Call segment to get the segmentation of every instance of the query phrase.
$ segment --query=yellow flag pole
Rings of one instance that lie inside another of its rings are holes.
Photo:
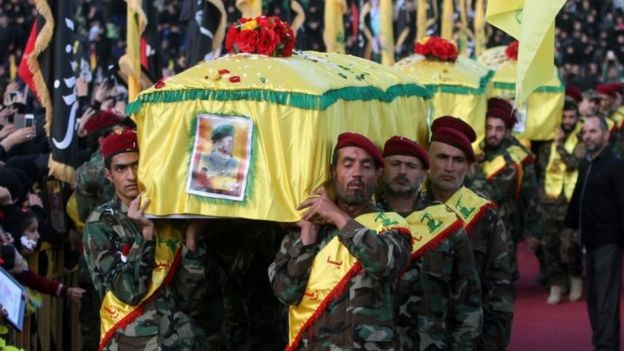
[[[394,64],[394,53],[395,49],[393,27],[393,9],[392,0],[380,0],[380,21],[381,26],[380,30],[381,54],[381,63],[389,66]]]
[[[128,23],[127,30],[127,52],[132,68],[128,76],[128,102],[131,102],[135,100],[141,90],[140,77],[141,70],[140,53],[140,47],[139,28],[141,28],[141,20],[137,13],[129,5],[127,8]]]
[[[454,7],[453,0],[443,0],[442,18],[441,31],[441,35],[444,39],[451,40],[453,35],[454,13]]]
[[[484,0],[476,0],[475,9],[474,25],[475,41],[475,52],[477,56],[481,55],[484,50],[486,42],[485,33],[484,8]]]
[[[346,4],[345,0],[325,0],[324,17],[324,23],[323,38],[327,52],[334,52],[343,53],[345,52],[344,39],[345,35],[344,30],[343,15],[346,9]]]
[[[417,21],[416,25],[417,35],[416,40],[418,41],[426,35],[427,25],[427,0],[418,0],[417,17]]]

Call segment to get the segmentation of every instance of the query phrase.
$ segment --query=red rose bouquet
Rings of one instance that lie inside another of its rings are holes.
[[[243,18],[231,26],[227,32],[225,45],[228,53],[247,53],[271,56],[290,57],[295,45],[295,37],[292,29],[287,22],[281,21],[277,16],[260,16],[255,18]]]
[[[458,56],[458,49],[452,42],[437,36],[433,36],[429,37],[426,37],[418,41],[415,46],[414,51],[417,54],[424,56],[429,59],[445,62],[455,62]]]
[[[513,41],[506,47],[505,52],[506,56],[510,59],[516,61],[517,61],[518,57],[518,53],[519,43],[518,41]]]

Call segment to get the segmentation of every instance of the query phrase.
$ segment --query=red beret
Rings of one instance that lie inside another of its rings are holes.
[[[607,95],[611,97],[615,98],[619,88],[611,84],[600,84],[596,86],[596,91],[601,94]]]
[[[383,153],[384,157],[395,155],[413,156],[419,159],[422,163],[425,169],[429,169],[429,156],[427,151],[421,146],[417,143],[407,138],[399,136],[394,136],[387,140],[384,146]]]
[[[100,111],[97,113],[87,121],[84,127],[85,131],[89,134],[93,133],[94,131],[113,126],[118,124],[121,122],[121,118],[117,115],[110,111]]]
[[[571,84],[566,87],[566,89],[565,94],[574,100],[577,104],[581,102],[583,100],[582,91],[576,86]]]
[[[516,121],[513,112],[513,108],[511,104],[507,101],[503,99],[497,98],[490,98],[488,101],[488,108],[486,113],[486,117],[492,117],[501,119],[504,123],[506,128],[509,129],[513,128]]]
[[[137,136],[135,131],[130,129],[124,129],[122,130],[116,130],[107,136],[102,142],[102,153],[105,160],[117,154],[125,152],[138,152]]]
[[[612,87],[617,93],[624,94],[624,83],[616,82],[611,83],[607,84]]]
[[[373,159],[376,165],[380,168],[384,167],[384,162],[383,157],[380,151],[376,145],[369,139],[362,135],[357,133],[346,132],[339,135],[337,141],[334,151],[335,154],[339,149],[350,146],[358,147],[366,151]]]
[[[447,144],[457,148],[465,152],[466,156],[469,161],[475,161],[475,155],[471,143],[477,140],[475,132],[471,126],[459,118],[451,116],[443,116],[434,120],[431,127],[432,135],[431,141],[435,141]]]

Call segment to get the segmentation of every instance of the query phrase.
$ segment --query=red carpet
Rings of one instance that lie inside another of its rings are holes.
[[[528,251],[525,245],[519,245],[518,250],[518,257],[520,273],[520,278],[516,285],[517,300],[516,300],[511,343],[509,350],[514,351],[531,351],[552,350],[583,351],[592,350],[591,341],[591,332],[585,298],[575,304],[565,300],[561,304],[552,306],[546,304],[547,291],[536,282],[539,269],[537,260],[533,254]]]

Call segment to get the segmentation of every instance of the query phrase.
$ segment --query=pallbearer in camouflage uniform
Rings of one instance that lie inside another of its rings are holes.
[[[396,350],[396,334],[394,321],[392,292],[399,274],[405,267],[411,251],[411,236],[402,217],[395,213],[375,212],[375,205],[371,201],[376,182],[384,163],[381,153],[373,143],[364,136],[353,133],[344,133],[339,136],[332,161],[331,170],[332,184],[336,194],[335,202],[330,200],[324,187],[318,190],[316,196],[304,201],[299,208],[307,210],[298,224],[300,230],[286,235],[274,261],[269,268],[269,276],[274,292],[282,302],[289,305],[289,350]]]
[[[622,98],[622,83],[610,83],[606,84],[600,84],[595,87],[600,99],[599,111],[606,119],[610,131],[609,146],[612,152],[619,156],[621,155],[624,147],[623,132],[624,134],[624,111],[621,110]]]
[[[471,144],[476,138],[474,130],[466,123],[455,117],[446,116],[436,119],[432,125],[432,141],[429,148],[431,163],[428,178],[421,190],[417,203],[418,207],[437,202],[442,202],[462,220],[470,240],[475,261],[481,284],[481,296],[483,311],[483,331],[477,343],[476,350],[505,350],[510,340],[513,314],[514,294],[510,261],[511,249],[510,239],[498,214],[495,204],[476,194],[462,185],[467,171],[475,160],[475,156]]]
[[[582,298],[582,258],[580,248],[573,238],[574,233],[569,231],[563,232],[563,223],[566,213],[578,176],[578,167],[584,155],[584,148],[582,142],[578,136],[580,129],[578,108],[575,101],[566,99],[564,106],[561,126],[554,141],[541,145],[538,161],[542,170],[539,182],[540,223],[539,243],[544,255],[544,270],[550,290],[547,300],[547,304],[558,304],[561,300],[562,288],[570,284],[569,299],[574,302]],[[562,241],[566,243],[563,251]]]
[[[114,132],[103,141],[102,150],[106,165],[106,178],[114,184],[115,198],[94,210],[87,220],[83,242],[85,258],[95,287],[103,300],[100,315],[101,322],[100,349],[111,350],[203,350],[203,333],[188,314],[196,308],[205,290],[204,257],[205,248],[198,245],[198,228],[194,223],[187,228],[185,242],[180,241],[180,236],[172,226],[157,226],[143,215],[147,202],[142,205],[136,175],[139,157],[135,132],[130,130]]]
[[[382,177],[383,197],[379,204],[385,210],[394,211],[407,218],[414,240],[410,263],[400,279],[396,295],[396,315],[400,350],[474,350],[482,328],[481,288],[470,243],[461,220],[443,203],[434,201],[421,208],[417,207],[418,190],[429,168],[429,157],[427,151],[415,142],[403,137],[394,137],[386,141],[383,152],[385,165]]]
[[[512,249],[515,253],[510,257],[515,281],[518,275],[515,251],[516,243],[525,238],[535,236],[538,229],[537,200],[537,182],[534,164],[535,156],[511,134],[515,122],[515,118],[511,104],[505,100],[492,97],[488,102],[488,107],[486,119],[486,138],[482,144],[483,154],[479,156],[479,164],[482,174],[472,183],[471,188],[488,196],[488,198],[498,205],[500,215],[513,241]]]

